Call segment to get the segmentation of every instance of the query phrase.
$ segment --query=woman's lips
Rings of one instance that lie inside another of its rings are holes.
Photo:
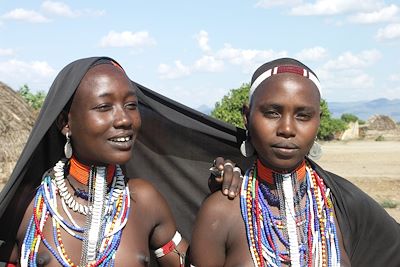
[[[132,135],[128,135],[130,136],[124,136],[116,137],[108,139],[108,141],[111,145],[113,147],[120,150],[129,150],[132,148],[134,141]]]
[[[272,150],[278,155],[285,157],[290,157],[294,155],[298,152],[299,148],[297,145],[290,143],[289,144],[285,143],[286,144],[276,144],[272,146]]]

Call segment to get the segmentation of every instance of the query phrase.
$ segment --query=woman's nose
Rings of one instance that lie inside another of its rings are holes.
[[[288,116],[284,116],[286,117],[282,117],[279,123],[277,131],[277,135],[286,138],[290,138],[295,136],[296,134],[294,122],[294,120]]]
[[[121,127],[130,127],[132,124],[132,119],[130,115],[129,117],[128,110],[123,107],[117,107],[115,112],[114,115],[114,125],[116,128]]]

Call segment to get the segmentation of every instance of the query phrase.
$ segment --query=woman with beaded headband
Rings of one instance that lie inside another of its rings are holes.
[[[240,198],[228,201],[218,191],[206,199],[199,212],[193,233],[190,252],[192,266],[383,266],[400,266],[400,226],[377,203],[356,187],[339,176],[325,171],[313,162],[308,156],[316,138],[320,122],[320,84],[315,74],[307,66],[294,59],[282,58],[264,64],[255,71],[251,83],[249,106],[243,105],[243,115],[248,135],[241,148],[242,153],[247,157],[255,151],[256,157],[252,167],[247,170],[241,188]]]
[[[17,211],[19,206],[26,207],[26,200],[31,201],[18,228],[15,250],[10,260],[16,262],[16,253],[19,257],[18,266],[148,266],[150,258],[150,250],[153,250],[160,266],[182,266],[187,245],[177,230],[174,219],[166,201],[150,183],[140,179],[127,179],[121,166],[131,158],[131,150],[141,125],[136,88],[119,64],[112,59],[103,57],[80,59],[66,66],[59,74],[55,80],[33,131],[44,136],[40,142],[47,145],[34,144],[32,135],[25,150],[37,146],[49,152],[45,158],[35,156],[44,152],[35,150],[32,156],[36,166],[32,168],[32,176],[43,177],[35,192],[25,190],[24,194],[33,196],[17,199],[21,202],[11,204]],[[60,158],[63,148],[60,144],[65,137],[64,158]],[[33,177],[28,183],[20,188],[29,188],[29,183],[35,184]],[[43,175],[38,173],[39,169],[47,170]],[[55,105],[51,100],[59,101]]]

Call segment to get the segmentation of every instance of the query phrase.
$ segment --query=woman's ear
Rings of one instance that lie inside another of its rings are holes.
[[[249,112],[250,110],[248,105],[247,104],[243,104],[242,109],[242,115],[244,124],[246,129],[248,129],[248,123],[249,119],[248,121]]]
[[[63,135],[67,135],[65,134],[70,132],[70,131],[68,123],[68,113],[66,111],[62,111],[58,116],[56,122],[57,127],[61,132]]]

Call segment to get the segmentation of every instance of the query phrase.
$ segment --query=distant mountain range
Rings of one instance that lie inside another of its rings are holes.
[[[328,102],[328,107],[331,112],[333,117],[340,118],[342,114],[347,113],[353,114],[362,120],[366,120],[374,115],[387,115],[396,121],[400,123],[400,99],[394,99],[392,100],[384,98],[380,98],[375,100],[367,101],[341,102]],[[201,105],[203,106],[198,107],[197,110],[206,114],[210,114],[213,108],[205,105]]]
[[[331,112],[333,117],[338,118],[344,113],[350,113],[355,115],[362,120],[366,120],[374,115],[387,115],[396,121],[400,123],[400,99],[395,99],[391,100],[384,98],[380,98],[375,100],[367,101],[345,102],[328,102],[328,107]]]

